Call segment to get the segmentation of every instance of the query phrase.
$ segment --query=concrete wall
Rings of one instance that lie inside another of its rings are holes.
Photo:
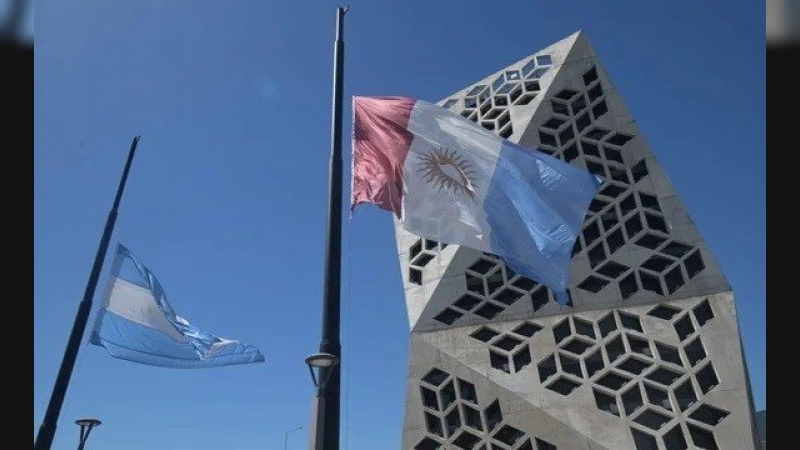
[[[418,238],[395,225],[411,335],[411,352],[402,449],[638,449],[754,449],[756,445],[733,294],[728,284],[584,35],[578,32],[476,83],[438,103],[528,148],[538,148],[603,177],[606,181],[592,206],[572,258],[570,305],[559,306],[547,288],[510,272],[498,258],[471,249]]]

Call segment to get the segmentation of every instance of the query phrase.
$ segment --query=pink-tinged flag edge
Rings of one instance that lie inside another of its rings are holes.
[[[402,210],[403,180],[403,168],[413,137],[407,128],[416,99],[402,97],[371,97],[353,96],[352,184],[351,189],[351,216],[357,204],[372,203],[385,210],[393,212],[397,218],[401,218]]]

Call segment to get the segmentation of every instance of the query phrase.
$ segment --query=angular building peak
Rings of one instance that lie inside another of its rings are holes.
[[[439,284],[446,283],[444,296],[449,298],[452,289],[463,291],[464,295],[493,301],[486,314],[463,314],[461,323],[529,314],[543,315],[627,305],[650,304],[731,290],[728,283],[639,130],[583,33],[576,33],[493,74],[443,100],[439,104],[525,147],[545,152],[596,174],[605,180],[603,188],[591,206],[573,255],[572,270],[571,307],[558,308],[549,292],[542,286],[519,290],[517,285],[531,286],[531,281],[506,272],[505,268],[477,274],[471,267],[475,264],[502,266],[499,261],[492,263],[492,255],[479,255],[471,249],[445,246],[418,238],[395,226],[407,297],[410,324],[413,329],[433,329],[456,324],[455,313],[447,309],[437,293]],[[495,302],[493,297],[501,287],[511,288],[513,293],[535,297],[528,308]],[[444,322],[437,320],[437,314],[443,314]]]

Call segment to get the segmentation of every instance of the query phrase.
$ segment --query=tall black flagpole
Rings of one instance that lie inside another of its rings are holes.
[[[336,356],[341,362],[340,327],[341,234],[342,210],[342,106],[344,43],[342,39],[344,16],[350,6],[337,8],[336,34],[334,52],[331,139],[331,151],[329,171],[329,188],[327,230],[325,256],[325,273],[322,326],[322,338],[319,352]],[[339,450],[340,406],[340,383],[341,363],[320,370],[320,380],[324,380],[318,390],[315,409],[318,417],[315,433],[314,442],[317,447],[326,450]]]
[[[112,208],[109,213],[105,227],[95,258],[86,287],[84,295],[79,307],[51,396],[44,419],[39,429],[34,446],[34,450],[49,450],[53,441],[59,416],[81,342],[92,306],[92,301],[109,243],[116,221],[118,209],[130,168],[140,137],[136,135],[132,142],[124,169],[116,194]]]

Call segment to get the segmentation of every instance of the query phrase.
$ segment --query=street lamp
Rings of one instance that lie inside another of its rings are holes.
[[[321,352],[310,355],[305,361],[309,368],[316,392],[312,408],[312,427],[310,435],[311,442],[309,448],[315,450],[324,450],[326,438],[325,431],[326,420],[325,419],[325,387],[335,366],[339,363],[339,358],[335,355],[328,353]]]
[[[289,430],[288,430],[284,433],[285,437],[284,446],[284,450],[286,450],[288,447],[288,438],[289,434],[295,431],[299,430],[303,428],[302,426],[299,426],[293,429]]]
[[[344,16],[350,7],[337,7],[336,31],[334,46],[333,94],[332,98],[331,143],[328,178],[328,196],[325,245],[324,284],[322,299],[322,334],[318,354],[310,356],[307,360],[317,392],[314,401],[314,417],[311,449],[339,450],[340,414],[340,376],[341,366],[337,365],[341,356],[340,331],[341,287],[342,197],[343,174],[342,151],[342,111],[344,63],[344,49],[343,32]],[[314,368],[318,368],[320,378],[315,377]]]
[[[305,361],[309,368],[313,382],[316,388],[318,393],[323,390],[330,376],[331,370],[328,370],[339,363],[339,358],[333,354],[325,353],[316,353],[307,357]]]
[[[80,433],[78,450],[83,450],[86,442],[89,436],[90,432],[93,427],[98,426],[102,423],[100,420],[92,418],[85,418],[74,421],[80,428]]]

